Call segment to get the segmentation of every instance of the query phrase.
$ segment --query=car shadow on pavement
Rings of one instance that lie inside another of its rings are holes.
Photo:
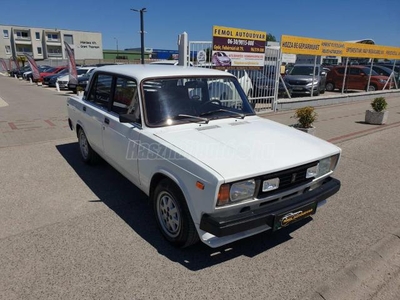
[[[176,262],[191,270],[196,271],[216,265],[240,256],[254,257],[291,239],[290,233],[310,222],[313,218],[307,218],[279,231],[274,233],[266,232],[235,242],[225,246],[213,249],[200,242],[190,247],[183,249],[179,249],[172,246],[163,238],[157,227],[151,206],[146,195],[111,166],[103,161],[94,166],[88,166],[81,159],[77,142],[55,146],[59,152],[76,173],[100,200],[88,200],[92,202],[102,202],[117,214],[130,227],[161,254],[172,261]]]

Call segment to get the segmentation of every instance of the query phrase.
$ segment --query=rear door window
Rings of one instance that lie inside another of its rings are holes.
[[[108,109],[110,98],[111,100],[111,92],[112,88],[113,76],[108,74],[98,74],[94,79],[90,90],[88,95],[87,100],[95,104],[104,108]]]

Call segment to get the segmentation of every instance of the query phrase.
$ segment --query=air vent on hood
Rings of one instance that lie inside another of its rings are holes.
[[[221,127],[217,125],[212,125],[214,126],[206,126],[195,129],[199,131],[209,130],[219,128]]]
[[[241,122],[228,123],[230,124],[228,125],[235,126],[249,124],[249,122],[245,121]]]

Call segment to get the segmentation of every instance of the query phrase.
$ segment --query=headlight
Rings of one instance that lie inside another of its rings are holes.
[[[232,185],[230,189],[230,200],[234,202],[237,201],[243,200],[251,197],[254,195],[255,187],[255,179],[250,179],[252,180],[248,180],[232,184]]]
[[[386,83],[387,81],[388,80],[380,79],[379,78],[379,82],[382,83]]]
[[[230,202],[234,202],[250,198],[254,196],[255,188],[256,184],[254,179],[249,179],[251,180],[247,180],[231,184],[225,184],[221,185],[219,190],[217,202],[217,206],[221,206],[229,203]]]
[[[315,85],[313,86],[318,85],[318,81],[315,81],[314,84],[311,82],[306,85],[306,86],[310,86]]]
[[[339,154],[323,159],[319,161],[318,165],[311,167],[307,169],[306,178],[318,178],[325,175],[329,173],[335,169],[339,158]]]

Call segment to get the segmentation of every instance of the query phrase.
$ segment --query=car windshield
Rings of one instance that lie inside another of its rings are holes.
[[[311,76],[313,75],[313,71],[314,67],[312,66],[294,66],[291,70],[289,74],[292,75],[304,75]],[[318,75],[318,71],[319,69],[317,66],[315,69],[315,75]]]
[[[145,117],[147,125],[151,127],[158,127],[174,125],[193,122],[206,123],[213,119],[230,118],[243,118],[248,115],[255,114],[235,77],[223,77],[186,77],[188,78],[155,79],[147,80],[142,83],[144,93],[143,99],[145,110]]]
[[[82,75],[86,74],[88,70],[86,69],[77,69],[77,73],[78,75]]]
[[[367,75],[369,75],[371,71],[371,69],[366,67],[364,68],[362,68],[362,72],[363,72]],[[374,76],[378,76],[381,74],[379,74],[375,71],[373,69],[371,75]]]

